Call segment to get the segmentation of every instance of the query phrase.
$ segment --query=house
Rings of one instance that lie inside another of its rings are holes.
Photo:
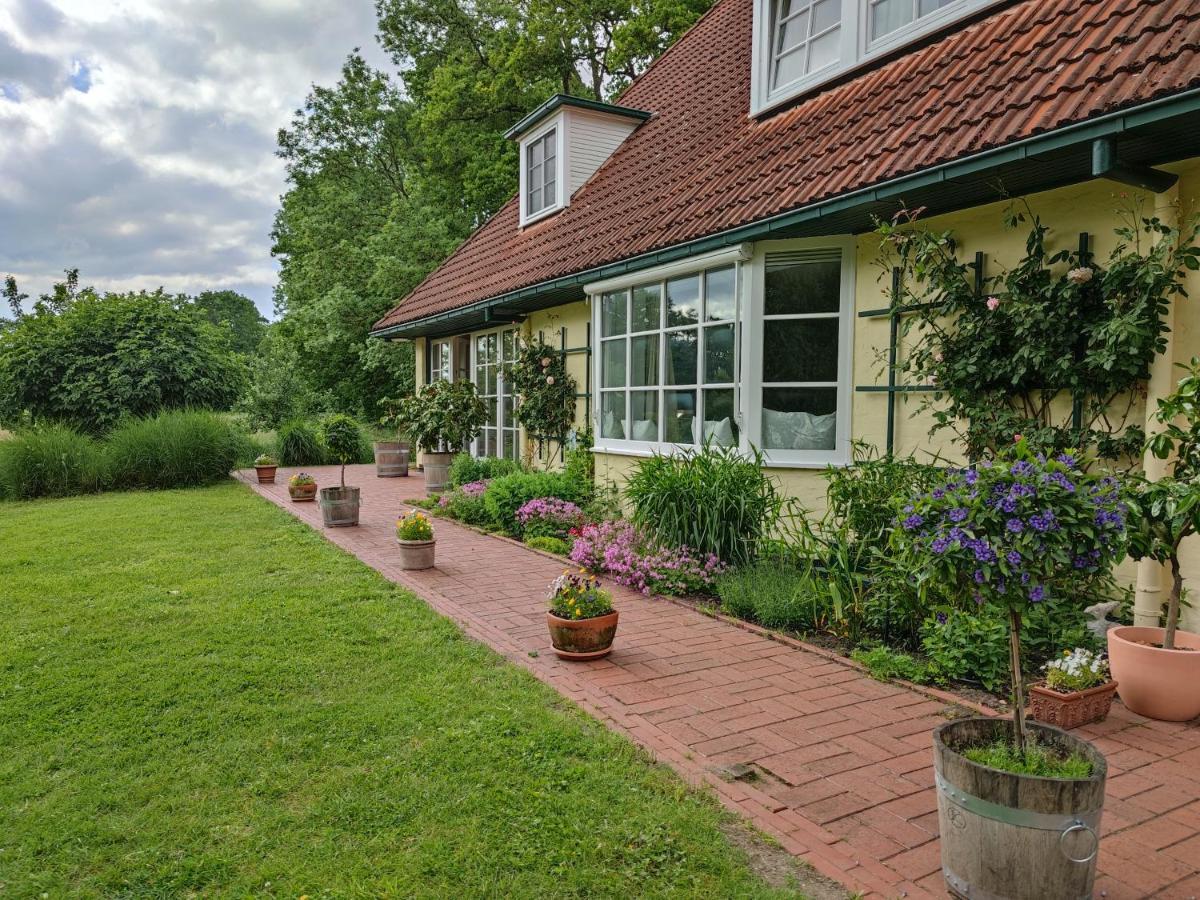
[[[376,337],[415,341],[418,383],[440,378],[472,378],[494,411],[475,452],[516,457],[528,450],[501,373],[520,335],[539,335],[565,350],[580,391],[577,425],[593,429],[598,478],[620,481],[641,456],[705,441],[760,448],[786,490],[817,506],[823,497],[822,467],[848,462],[854,439],[899,452],[934,450],[954,458],[956,450],[929,436],[929,419],[889,387],[879,362],[892,345],[888,278],[881,278],[876,221],[919,206],[929,228],[952,229],[963,253],[985,252],[990,266],[1018,257],[1025,237],[1001,224],[1008,197],[1024,197],[1068,248],[1086,231],[1092,252],[1105,256],[1114,244],[1120,194],[1143,199],[1166,218],[1200,195],[1200,1],[1182,0],[721,0],[611,105],[557,95],[516,125],[508,135],[520,144],[520,191],[373,329]],[[1187,301],[1171,305],[1172,348],[1156,362],[1148,401],[1172,383],[1171,364],[1200,354],[1200,308]],[[1150,583],[1140,586],[1139,608],[1150,611],[1158,596]],[[1199,551],[1190,555],[1190,576],[1200,575]],[[1188,293],[1200,297],[1200,278],[1192,275]]]

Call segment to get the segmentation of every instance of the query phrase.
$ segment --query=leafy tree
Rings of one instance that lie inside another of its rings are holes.
[[[3,291],[4,298],[13,316],[13,321],[19,320],[24,316],[23,301],[27,299],[29,295],[20,291],[15,277],[7,274]]]
[[[202,292],[194,298],[194,304],[213,325],[229,328],[232,334],[231,345],[236,352],[249,355],[256,351],[266,332],[267,321],[248,297],[231,290]]]
[[[209,323],[185,297],[171,297],[162,291],[98,295],[90,289],[77,290],[77,274],[0,335],[0,421],[11,423],[29,417],[36,421],[61,421],[91,432],[103,432],[128,415],[140,416],[180,407],[228,408],[243,387],[244,363],[230,349],[226,334]]]

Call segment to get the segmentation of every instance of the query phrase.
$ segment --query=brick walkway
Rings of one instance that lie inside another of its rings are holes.
[[[544,589],[563,567],[557,560],[443,520],[437,521],[437,569],[403,573],[397,566],[393,527],[402,500],[423,495],[422,478],[378,479],[369,465],[349,468],[347,482],[363,487],[360,527],[324,530],[326,537],[396,582],[409,588],[464,629],[641,745],[692,783],[711,785],[725,803],[824,874],[867,896],[945,897],[940,874],[930,732],[947,714],[950,694],[919,692],[871,680],[847,662],[795,642],[784,642],[664,600],[613,590],[621,618],[615,650],[607,660],[565,664],[551,653],[545,622]],[[1110,767],[1096,896],[1111,898],[1197,898],[1200,890],[1200,726],[1149,722],[1117,705],[1106,722],[1079,731],[1105,751]],[[286,493],[287,470],[281,470],[276,486],[254,486],[254,490],[319,529],[317,504],[292,504]],[[322,485],[336,484],[336,468],[310,469]],[[735,764],[752,766],[753,778],[726,781]]]

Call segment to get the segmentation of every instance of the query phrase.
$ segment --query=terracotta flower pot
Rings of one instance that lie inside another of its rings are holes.
[[[1137,714],[1164,721],[1187,721],[1200,716],[1200,635],[1183,631],[1176,631],[1176,649],[1166,651],[1160,646],[1165,629],[1155,627],[1123,626],[1108,630],[1108,653],[1112,675],[1120,684],[1118,693],[1126,707]]]
[[[273,484],[275,481],[277,466],[254,466],[257,475],[258,483],[263,484]]]
[[[289,494],[293,502],[310,502],[315,500],[318,489],[316,482],[311,484],[289,485]]]
[[[1115,680],[1080,691],[1064,693],[1049,688],[1042,682],[1030,686],[1030,705],[1033,719],[1064,729],[1075,728],[1088,723],[1103,721],[1108,715],[1118,684]]]
[[[401,570],[420,570],[433,568],[435,564],[435,539],[424,541],[398,539]]]
[[[618,612],[614,610],[608,614],[591,618],[577,620],[561,618],[551,612],[547,612],[547,621],[554,651],[560,658],[570,660],[585,660],[601,658],[611,651],[618,623]]]

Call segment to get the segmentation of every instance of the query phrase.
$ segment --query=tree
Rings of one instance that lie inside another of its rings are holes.
[[[29,295],[20,291],[15,277],[7,274],[3,291],[4,298],[13,316],[13,321],[18,321],[24,316],[23,301],[27,299]]]
[[[249,355],[256,351],[266,332],[267,321],[248,297],[231,290],[202,292],[194,298],[194,304],[213,325],[230,329],[231,335],[231,345],[236,352]]]
[[[125,416],[153,414],[165,409],[191,406],[227,409],[242,389],[245,363],[230,349],[226,333],[210,324],[186,298],[169,296],[162,291],[98,295],[90,289],[77,290],[67,283],[51,297],[55,302],[42,302],[0,335],[0,422],[13,423],[30,416],[35,421],[62,421],[91,432],[104,432]]]

